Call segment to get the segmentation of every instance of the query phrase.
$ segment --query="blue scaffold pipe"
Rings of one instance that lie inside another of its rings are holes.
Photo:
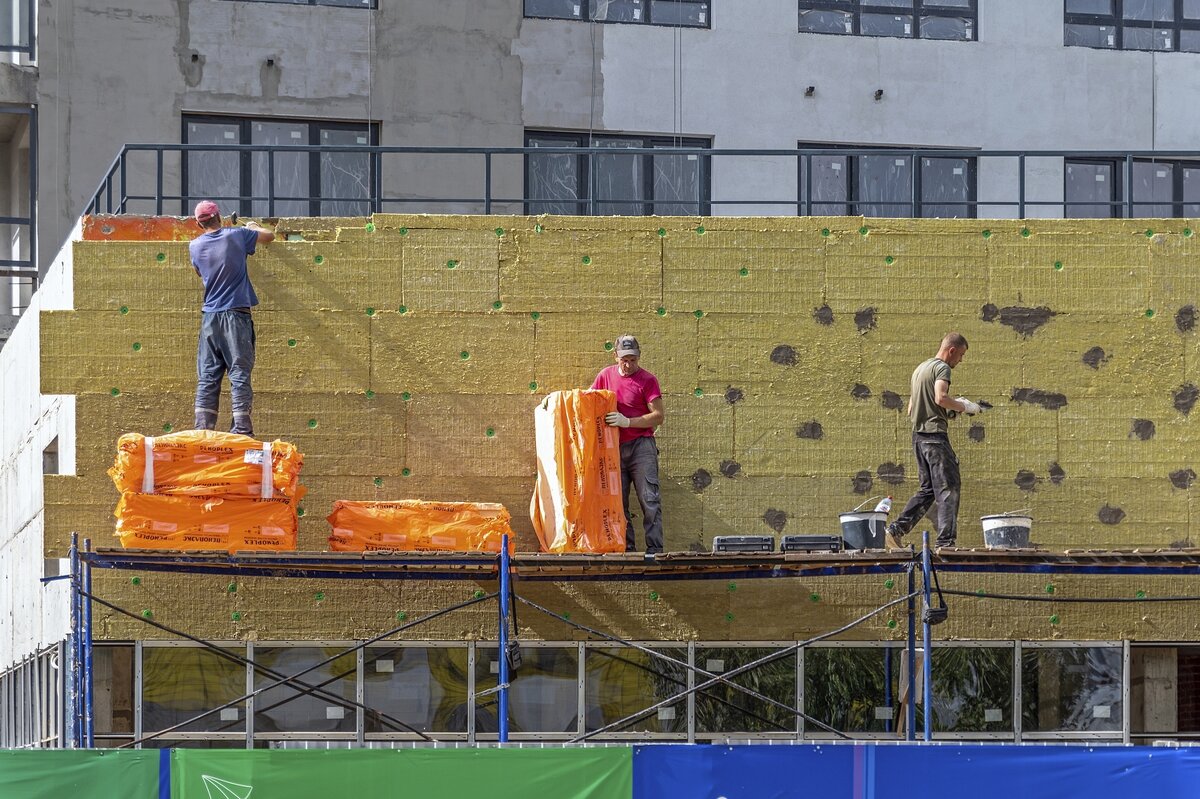
[[[83,674],[84,715],[83,717],[85,746],[90,749],[94,747],[94,693],[92,604],[90,600],[92,589],[92,569],[90,563],[83,563],[82,574],[83,592],[79,598],[83,609]],[[91,547],[90,539],[84,539],[84,551],[90,551]]]
[[[908,666],[906,670],[907,692],[908,701],[905,710],[907,718],[905,727],[906,731],[906,740],[915,741],[916,708],[915,704],[916,688],[915,660],[916,650],[916,609],[915,586],[915,568],[910,568],[908,572],[908,590],[909,598],[907,604],[908,625],[907,634],[907,660]]]
[[[500,556],[499,595],[499,620],[498,635],[499,657],[498,723],[499,739],[501,743],[507,742],[509,729],[508,686],[509,681],[508,642],[509,588],[510,580],[509,538],[507,534],[502,536]]]
[[[924,604],[923,621],[923,686],[924,708],[924,729],[923,740],[927,742],[932,741],[932,672],[931,623],[927,612],[931,605],[931,555],[929,545],[929,530],[924,530],[922,543],[923,597]]]
[[[73,532],[69,552],[71,594],[70,599],[71,621],[71,631],[68,641],[68,650],[67,711],[71,720],[71,732],[68,744],[71,748],[79,748],[82,744],[80,702],[80,656],[81,652],[80,615],[80,562],[78,550],[78,536]]]

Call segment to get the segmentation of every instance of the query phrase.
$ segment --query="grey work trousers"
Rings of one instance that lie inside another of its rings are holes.
[[[658,553],[663,551],[663,539],[657,445],[654,436],[642,436],[620,444],[623,505],[626,512],[626,551],[637,551],[632,520],[629,514],[629,502],[631,485],[635,488],[642,512],[646,547],[646,553]]]
[[[957,515],[960,501],[961,479],[958,460],[945,433],[914,433],[912,437],[914,454],[916,458],[920,485],[918,491],[908,502],[895,523],[895,527],[900,534],[907,534],[926,513],[935,500],[938,505],[936,546],[954,546],[957,534]]]
[[[245,309],[203,313],[199,338],[197,361],[198,380],[195,403],[195,429],[215,429],[222,379],[227,373],[230,381],[232,405],[232,433],[254,436],[251,416],[253,396],[251,384],[251,374],[255,361],[255,332],[251,314]]]

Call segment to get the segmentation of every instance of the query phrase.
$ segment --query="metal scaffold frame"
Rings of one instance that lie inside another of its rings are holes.
[[[498,685],[474,695],[498,694],[498,741],[509,742],[509,689],[521,655],[516,633],[516,605],[522,604],[594,638],[635,650],[691,672],[690,688],[571,740],[578,744],[641,719],[663,707],[720,685],[798,717],[841,740],[850,737],[796,708],[736,682],[733,678],[821,641],[833,638],[896,606],[905,605],[907,662],[915,665],[917,652],[931,652],[932,627],[947,618],[944,596],[1003,601],[1112,602],[1200,602],[1200,596],[1132,597],[1063,597],[986,594],[940,589],[937,571],[986,573],[1121,574],[1200,574],[1200,552],[1174,550],[1146,553],[1113,551],[980,553],[970,550],[932,552],[925,531],[921,549],[833,554],[728,556],[693,555],[642,557],[512,555],[507,534],[498,555],[479,553],[396,553],[361,555],[354,558],[320,553],[253,553],[241,554],[92,550],[86,539],[80,549],[77,534],[71,539],[70,574],[47,579],[70,579],[72,599],[66,689],[71,745],[89,749],[95,745],[92,606],[100,606],[201,646],[268,677],[270,681],[228,702],[124,745],[137,746],[286,684],[299,695],[315,695],[341,706],[375,713],[383,723],[428,741],[430,737],[403,721],[324,689],[339,676],[314,684],[301,679],[336,660],[449,613],[483,602],[497,600]],[[93,568],[185,573],[312,578],[498,580],[499,588],[391,628],[291,674],[284,674],[222,647],[120,607],[93,594]],[[517,593],[514,580],[722,579],[868,574],[907,574],[907,592],[848,623],[717,674],[657,650],[578,623]],[[921,694],[926,709],[932,707],[932,657],[922,657]],[[916,702],[906,701],[904,737],[916,741]],[[920,741],[932,741],[932,713],[926,711]],[[907,696],[916,697],[916,669],[907,668]]]

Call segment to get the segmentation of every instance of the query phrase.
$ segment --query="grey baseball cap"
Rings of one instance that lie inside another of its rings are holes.
[[[617,357],[623,357],[629,355],[640,356],[640,348],[638,342],[634,336],[627,334],[623,334],[617,337],[615,348]]]

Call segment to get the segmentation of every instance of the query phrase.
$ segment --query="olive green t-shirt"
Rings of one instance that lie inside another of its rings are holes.
[[[937,380],[951,381],[951,367],[945,362],[937,358],[931,358],[921,363],[912,373],[909,412],[913,433],[946,433],[948,429],[948,410],[935,403],[935,384]]]

